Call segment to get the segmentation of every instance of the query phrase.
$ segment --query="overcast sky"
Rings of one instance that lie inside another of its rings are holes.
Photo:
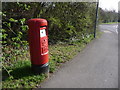
[[[102,9],[112,10],[116,10],[118,13],[118,3],[120,0],[99,0],[100,4],[99,2],[99,7],[104,8]]]

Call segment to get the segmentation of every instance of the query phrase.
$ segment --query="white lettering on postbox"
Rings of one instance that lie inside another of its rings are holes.
[[[46,32],[44,28],[43,30],[40,30],[40,37],[45,37],[46,36]]]

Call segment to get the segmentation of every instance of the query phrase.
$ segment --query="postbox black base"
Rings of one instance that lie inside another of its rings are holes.
[[[49,64],[47,62],[46,64],[40,65],[33,65],[32,63],[32,72],[35,74],[40,74],[44,73],[45,74],[49,73]]]

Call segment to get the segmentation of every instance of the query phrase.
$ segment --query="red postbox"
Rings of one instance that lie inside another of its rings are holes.
[[[48,57],[49,59],[48,54],[48,25],[47,20],[38,18],[34,19],[32,19],[28,20],[28,25],[29,29],[28,32],[29,38],[30,54],[31,59],[32,71],[35,73],[45,73],[49,71],[49,63],[48,65],[49,60]]]

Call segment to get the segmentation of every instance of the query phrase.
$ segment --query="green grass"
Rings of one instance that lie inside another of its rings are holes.
[[[47,76],[43,74],[39,75],[34,75],[31,71],[31,64],[29,59],[26,60],[22,59],[24,60],[15,61],[17,62],[12,62],[12,64],[10,65],[4,64],[6,68],[10,75],[7,74],[3,68],[3,74],[4,80],[2,82],[2,87],[5,88],[35,88],[39,86],[41,82],[45,80],[47,77]],[[86,44],[90,42],[93,38],[93,36],[92,36],[88,38],[85,38],[85,39],[81,41],[82,40],[79,40],[69,43],[58,44],[54,45],[50,45],[49,47],[49,51],[50,61],[49,60],[50,66],[50,73],[52,73],[57,70],[57,68],[61,66],[64,63],[70,60],[79,52],[86,46]]]
[[[100,32],[98,28],[96,31],[96,38],[100,38],[100,37],[103,33],[104,32]]]
[[[31,72],[30,65],[30,61],[26,60],[22,61],[18,61],[17,63],[13,63],[13,65],[6,67],[9,72],[10,70],[10,76],[8,76],[6,72],[3,71],[2,74],[3,72],[3,77],[7,76],[6,77],[5,81],[2,81],[2,87],[5,88],[24,88],[22,87],[29,88],[34,88],[36,85],[36,88],[39,84],[39,82],[43,81],[46,77],[46,76],[42,74],[43,75],[35,75]]]
[[[110,22],[108,23],[100,23],[103,24],[115,24],[119,22]]]

